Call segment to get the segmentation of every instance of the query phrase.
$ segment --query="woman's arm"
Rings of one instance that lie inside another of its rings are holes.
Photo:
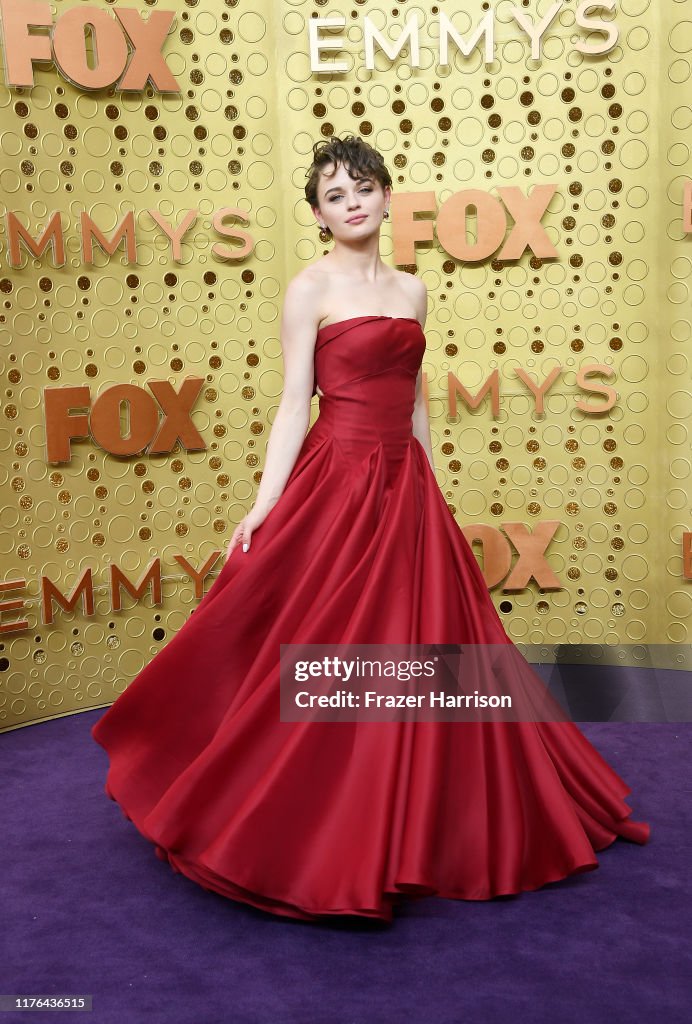
[[[415,402],[412,417],[412,432],[424,449],[434,473],[435,470],[432,449],[428,412],[422,386],[422,365],[416,378]],[[424,328],[427,316],[427,288],[421,278],[409,276],[410,281],[415,290],[414,299],[416,314],[422,328]]]
[[[284,367],[284,381],[282,394],[267,444],[265,464],[253,509],[266,514],[279,500],[301,449],[309,423],[314,371],[314,347],[319,323],[313,285],[299,275],[287,286],[284,300],[281,330],[281,343]]]
[[[422,368],[419,370],[416,382],[416,395],[414,409],[412,417],[412,430],[413,434],[424,448],[433,472],[435,471],[432,449],[429,420],[426,404],[422,388]]]

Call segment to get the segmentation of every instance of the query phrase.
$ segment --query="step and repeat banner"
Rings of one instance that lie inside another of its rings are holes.
[[[437,476],[447,502],[470,541],[510,636],[530,655],[550,659],[566,644],[575,660],[689,668],[692,637],[691,455],[692,193],[689,186],[692,67],[692,1],[469,3],[460,11],[429,0],[393,5],[361,0],[127,0],[0,0],[2,63],[0,90],[0,289],[1,415],[0,730],[108,704],[187,619],[222,567],[231,533],[254,499],[281,390],[280,310],[285,285],[304,266],[327,251],[303,192],[315,140],[357,134],[381,151],[395,181],[390,220],[383,224],[382,254],[387,263],[423,277],[430,296],[424,369]]]

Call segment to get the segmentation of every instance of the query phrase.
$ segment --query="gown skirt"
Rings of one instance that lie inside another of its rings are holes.
[[[321,328],[315,343],[315,379],[321,389],[318,417],[307,433],[281,497],[252,536],[248,553],[237,546],[185,624],[137,675],[91,729],[93,738],[110,756],[105,791],[169,866],[208,890],[275,914],[309,921],[340,914],[392,921],[394,907],[404,899],[433,896],[480,901],[530,890],[599,867],[595,854],[620,838],[643,845],[649,838],[649,824],[632,820],[627,785],[572,721],[283,721],[279,714],[280,644],[510,644],[472,550],[444,499],[424,450],[411,431],[416,378],[425,350],[425,335],[417,319],[359,315]]]

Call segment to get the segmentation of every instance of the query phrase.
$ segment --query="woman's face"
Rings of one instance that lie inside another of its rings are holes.
[[[352,179],[343,163],[338,163],[333,174],[322,172],[319,179],[317,191],[320,208],[313,208],[317,221],[330,228],[334,237],[346,241],[353,238],[363,237],[378,231],[382,222],[385,209],[389,207],[391,192],[389,187],[383,190],[379,182],[374,178],[360,178]]]

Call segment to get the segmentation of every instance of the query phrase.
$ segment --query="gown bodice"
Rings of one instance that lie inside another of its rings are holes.
[[[318,332],[315,347],[315,380],[313,396],[318,382],[323,394],[319,399],[319,417],[310,432],[314,443],[326,429],[338,443],[346,459],[360,460],[381,443],[392,470],[398,466],[412,438],[412,417],[415,401],[416,379],[426,347],[425,335],[418,319],[370,315],[349,318],[327,325]]]
[[[407,377],[415,381],[425,349],[425,336],[419,321],[414,318],[399,318],[375,315],[364,315],[350,318],[326,325],[318,331],[315,347],[315,386],[318,382],[325,396],[337,399],[356,384],[361,384],[382,374],[387,374],[387,387],[392,383],[391,376],[402,381],[401,392],[408,392],[411,388],[403,383]],[[313,386],[313,395],[317,392]]]

